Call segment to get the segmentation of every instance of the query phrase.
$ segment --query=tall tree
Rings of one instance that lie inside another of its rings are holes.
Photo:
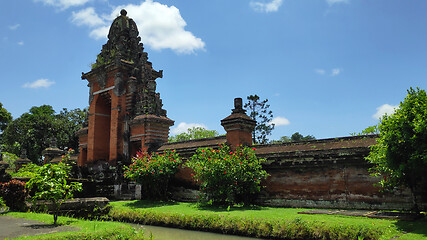
[[[218,132],[214,130],[208,130],[204,128],[200,127],[192,127],[194,128],[189,128],[186,130],[188,131],[169,138],[169,142],[187,141],[190,140],[206,138],[215,137],[219,136]]]
[[[86,111],[78,109],[68,111],[67,109],[63,109],[60,113],[56,115],[52,107],[48,105],[43,105],[39,107],[32,107],[28,112],[23,114],[18,118],[12,121],[5,130],[3,134],[3,140],[5,151],[19,155],[24,148],[27,152],[27,157],[37,164],[41,158],[42,151],[49,146],[53,138],[57,138],[58,147],[71,147],[76,149],[78,146],[78,142],[74,134],[78,129],[80,129],[86,115]]]
[[[271,142],[276,143],[293,142],[299,141],[304,141],[313,140],[317,139],[314,136],[310,135],[308,135],[304,136],[298,132],[296,132],[290,137],[286,136],[282,136],[279,140],[275,140]]]
[[[255,144],[259,143],[264,144],[268,142],[267,136],[270,135],[275,125],[271,121],[273,117],[273,114],[271,110],[269,110],[270,105],[267,103],[269,99],[261,100],[258,95],[251,95],[247,97],[247,101],[243,107],[248,111],[251,118],[257,122],[257,124],[252,134],[253,140]]]
[[[408,186],[413,195],[414,203],[414,209],[418,211],[417,204],[417,199],[422,194],[427,196],[427,179],[426,175],[427,169],[427,99],[426,90],[415,89],[410,88],[406,97],[394,114],[382,116],[378,125],[379,135],[377,140],[377,144],[373,146],[370,153],[366,159],[375,166],[371,169],[375,175],[380,176],[380,184],[384,189],[393,191],[396,186],[403,185]]]
[[[88,113],[88,109],[86,108],[82,110],[79,108],[71,110],[64,108],[60,113],[56,115],[56,118],[54,130],[54,134],[57,141],[57,147],[64,149],[66,147],[78,150],[79,140],[75,134],[78,130],[82,128],[83,124],[86,119]]]
[[[2,103],[0,101],[0,133],[5,130],[8,124],[12,121],[12,117],[11,113],[10,113],[4,108]]]
[[[55,112],[51,106],[47,105],[43,105],[39,107],[32,107],[28,112],[23,114],[18,118],[11,122],[3,133],[3,140],[5,144],[7,152],[15,153],[18,157],[23,148],[26,150],[28,158],[37,163],[40,159],[42,150],[49,146],[49,140],[53,135],[54,122],[55,118],[54,114]],[[13,147],[19,144],[19,149]]]

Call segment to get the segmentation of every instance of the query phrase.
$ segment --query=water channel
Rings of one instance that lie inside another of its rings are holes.
[[[216,233],[204,232],[200,231],[186,230],[175,228],[164,227],[145,225],[129,224],[138,229],[141,228],[145,231],[144,235],[148,237],[152,234],[154,240],[253,240],[259,238],[253,238],[245,237]]]

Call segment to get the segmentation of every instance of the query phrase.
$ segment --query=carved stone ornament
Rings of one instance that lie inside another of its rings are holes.
[[[113,91],[116,96],[120,96],[124,94],[126,89],[125,90],[124,81],[122,77],[122,74],[119,72],[117,72],[115,78],[115,86],[113,90]]]
[[[106,72],[104,71],[102,71],[98,73],[97,78],[96,80],[100,88],[103,89],[105,88],[107,79]]]
[[[93,83],[91,82],[88,84],[89,88],[89,105],[91,104],[94,98],[93,91]]]

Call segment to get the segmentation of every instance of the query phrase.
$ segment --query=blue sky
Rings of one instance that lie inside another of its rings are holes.
[[[347,136],[377,123],[379,114],[390,111],[404,99],[407,89],[411,87],[427,88],[427,1],[365,0],[219,0],[212,1],[164,0],[153,1],[120,0],[18,0],[2,1],[0,11],[0,55],[1,77],[0,100],[15,119],[34,106],[49,104],[58,112],[63,108],[85,108],[88,104],[88,84],[81,79],[81,72],[88,72],[106,40],[106,34],[112,21],[123,7],[137,23],[144,46],[155,70],[164,70],[164,77],[157,80],[159,91],[169,118],[176,121],[171,133],[176,134],[190,126],[199,125],[224,133],[220,121],[231,113],[234,98],[255,94],[268,99],[275,117],[276,127],[270,139],[277,139],[298,132],[320,138]]]

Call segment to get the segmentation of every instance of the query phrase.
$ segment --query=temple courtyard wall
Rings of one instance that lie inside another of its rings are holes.
[[[267,159],[263,166],[270,176],[263,182],[264,188],[256,202],[261,205],[287,207],[322,208],[389,210],[410,210],[413,206],[412,195],[408,188],[400,188],[392,194],[380,192],[375,185],[378,181],[377,177],[372,176],[369,171],[371,165],[363,158],[369,154],[370,146],[376,144],[376,135],[368,135],[314,140],[310,141],[265,145],[255,145],[257,157]],[[191,170],[183,166],[175,177],[174,182],[175,187],[174,198],[178,200],[195,201],[197,193],[197,186],[191,176]],[[227,143],[225,136],[214,138],[165,144],[159,150],[175,149],[183,157],[187,159],[193,155],[198,147],[210,147],[217,148],[218,144]],[[425,202],[420,208],[427,209]]]

